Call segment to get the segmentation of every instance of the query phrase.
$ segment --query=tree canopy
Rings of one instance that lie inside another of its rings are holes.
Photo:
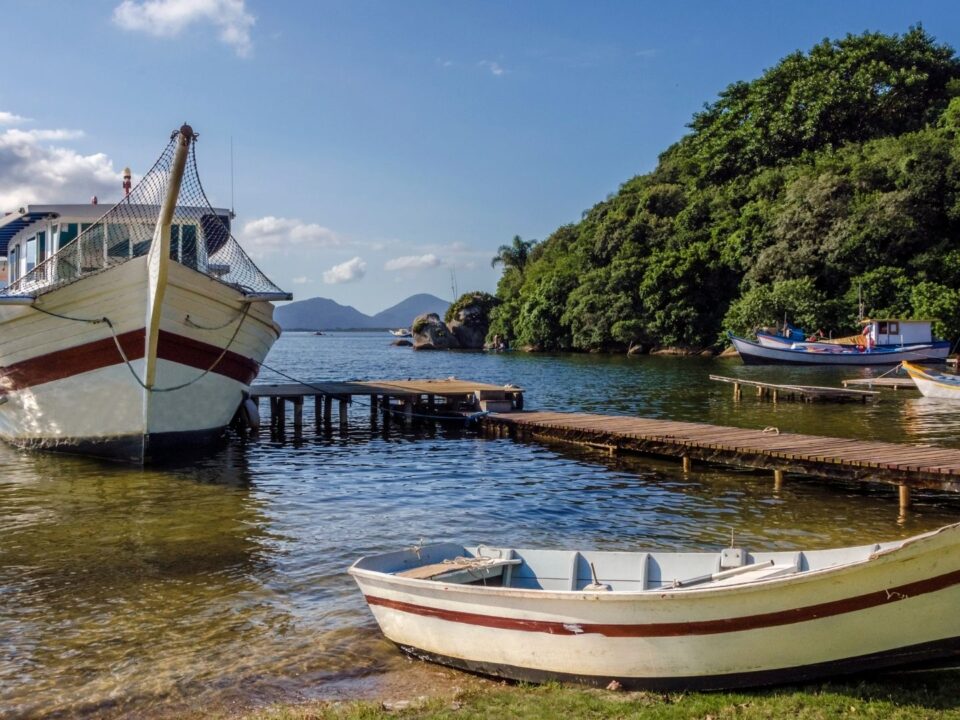
[[[562,227],[536,246],[515,237],[512,245],[501,246],[493,264],[503,263],[491,329],[518,344],[547,349],[615,350],[635,346],[718,347],[728,329],[742,334],[789,316],[798,323],[840,331],[853,329],[860,286],[868,313],[937,317],[939,333],[960,337],[960,63],[952,48],[937,43],[919,26],[901,35],[867,33],[821,42],[807,52],[793,52],[752,82],[734,82],[692,119],[689,134],[663,152],[654,171],[625,181],[617,193],[586,211],[579,223]]]

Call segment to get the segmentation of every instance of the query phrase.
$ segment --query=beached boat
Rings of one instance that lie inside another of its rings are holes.
[[[908,362],[903,362],[902,366],[924,396],[928,397],[945,399],[960,400],[960,376],[952,374],[947,374],[928,368],[918,366]]]
[[[162,458],[167,450],[202,444],[220,437],[237,412],[257,413],[246,392],[280,331],[270,301],[291,299],[257,268],[230,233],[231,210],[212,208],[197,177],[194,132],[186,125],[173,134],[165,152],[132,191],[127,171],[124,199],[110,209],[92,205],[29,205],[0,219],[0,252],[9,258],[10,283],[0,294],[0,437],[19,446],[55,449],[140,462]]]
[[[920,344],[894,347],[876,347],[868,348],[860,346],[830,345],[819,343],[794,343],[789,346],[775,347],[768,346],[729,334],[729,338],[745,364],[841,365],[859,366],[880,365],[895,365],[905,360],[924,362],[944,362],[950,351],[949,345]]]
[[[571,552],[438,544],[365,557],[349,568],[385,636],[411,655],[468,670],[520,680],[569,680],[604,686],[614,679],[626,687],[662,689],[719,689],[791,682],[845,673],[957,658],[960,649],[960,524],[905,540],[840,549],[787,552],[751,552],[739,547],[707,553],[649,552]]]

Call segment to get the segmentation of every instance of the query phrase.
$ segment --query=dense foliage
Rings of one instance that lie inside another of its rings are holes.
[[[469,308],[473,311],[465,319],[466,324],[489,325],[489,318],[492,311],[500,302],[496,297],[488,293],[480,291],[472,291],[463,294],[448,307],[444,319],[447,324],[458,318],[462,310]]]
[[[733,83],[691,120],[691,132],[661,155],[656,170],[624,182],[619,192],[588,210],[578,224],[561,227],[541,244],[502,246],[495,261],[504,264],[491,331],[538,349],[623,349],[637,345],[699,348],[722,345],[726,329],[742,334],[787,318],[811,329],[854,331],[859,287],[867,314],[939,318],[936,330],[952,339],[960,336],[960,65],[952,49],[937,43],[918,26],[903,35],[864,34],[821,43],[806,53],[793,53],[754,81]]]

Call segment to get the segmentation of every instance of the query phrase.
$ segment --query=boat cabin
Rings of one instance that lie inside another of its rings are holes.
[[[113,206],[91,204],[72,204],[27,205],[0,217],[0,251],[6,271],[1,287],[15,283],[69,244],[104,216]],[[51,284],[114,264],[119,260],[145,255],[149,249],[153,228],[144,226],[142,213],[136,212],[137,206],[128,206],[130,211],[101,226],[94,228],[95,237],[88,237],[74,256],[63,257],[52,263],[39,284]],[[214,214],[191,212],[194,208],[178,208],[171,229],[171,258],[202,272],[216,272],[216,268],[208,267],[208,259],[229,237],[232,212],[225,209],[215,209]],[[155,216],[157,209],[151,208],[150,213]]]
[[[933,342],[931,320],[910,320],[890,318],[882,319],[866,319],[862,321],[864,326],[863,333],[871,338],[874,345],[908,345],[928,343]]]

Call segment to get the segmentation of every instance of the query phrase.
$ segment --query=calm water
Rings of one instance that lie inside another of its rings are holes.
[[[157,469],[133,469],[82,459],[19,452],[0,445],[0,717],[174,715],[187,709],[357,694],[384,673],[410,667],[380,636],[345,568],[360,555],[428,541],[450,540],[531,546],[698,549],[726,545],[732,531],[746,547],[823,547],[902,537],[958,520],[960,499],[921,494],[908,518],[898,522],[896,493],[889,489],[789,479],[777,495],[768,476],[713,468],[682,475],[677,464],[638,458],[616,459],[566,447],[485,439],[457,431],[402,432],[395,425],[388,439],[370,428],[368,408],[359,402],[352,409],[348,435],[287,437],[229,444],[198,461]],[[734,405],[730,386],[708,382],[710,372],[815,384],[835,383],[851,370],[744,368],[737,360],[423,353],[388,346],[389,335],[347,334],[285,334],[268,359],[268,365],[305,380],[455,377],[523,385],[529,408],[601,411],[960,447],[960,415],[951,404],[923,399],[912,392],[886,392],[876,405],[762,404],[748,394]]]

